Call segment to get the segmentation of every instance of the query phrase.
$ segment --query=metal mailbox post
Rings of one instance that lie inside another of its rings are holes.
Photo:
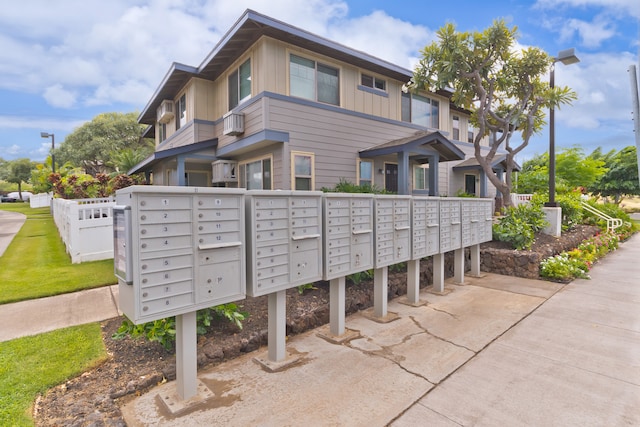
[[[244,196],[245,190],[214,188],[150,186],[133,186],[117,191],[114,212],[114,266],[119,285],[120,308],[135,325],[176,315],[176,343],[177,393],[184,400],[197,394],[196,310],[245,299],[245,271]]]
[[[277,363],[285,361],[286,319],[286,289],[321,280],[323,275],[322,238],[322,192],[310,191],[303,192],[252,190],[246,193],[247,272],[247,294],[251,296],[268,295],[269,324],[268,329],[268,359],[262,364]]]

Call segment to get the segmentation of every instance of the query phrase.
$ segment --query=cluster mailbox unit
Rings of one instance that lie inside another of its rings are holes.
[[[133,186],[118,191],[114,211],[114,255],[116,275],[119,279],[119,291],[122,311],[135,323],[141,323],[181,314],[245,298],[245,277],[244,190],[186,187]]]
[[[307,191],[252,191],[247,192],[246,204],[247,218],[246,225],[248,256],[247,294],[251,296],[262,296],[322,279],[322,193]]]
[[[444,290],[444,252],[455,251],[455,279],[462,282],[464,274],[464,247],[471,247],[472,274],[479,274],[479,243],[491,240],[492,203],[489,199],[421,197],[417,196],[327,193],[312,191],[249,191],[242,189],[199,187],[134,186],[117,191],[114,213],[114,269],[119,281],[120,306],[123,313],[137,324],[177,315],[178,341],[181,333],[190,337],[177,345],[178,394],[185,399],[195,394],[195,312],[200,309],[243,299],[247,296],[269,295],[269,339],[268,362],[281,362],[285,359],[286,319],[285,290],[324,279],[331,283],[331,333],[335,336],[344,333],[345,276],[374,268],[374,316],[386,317],[388,266],[408,261],[408,300],[418,303],[420,258],[434,256],[434,290]],[[183,367],[185,357],[190,367]],[[186,348],[193,345],[193,354]]]

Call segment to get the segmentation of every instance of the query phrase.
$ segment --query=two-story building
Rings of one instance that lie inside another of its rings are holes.
[[[399,194],[454,195],[461,190],[478,196],[493,197],[495,193],[473,155],[474,130],[470,124],[468,112],[454,107],[447,92],[408,93],[402,89],[412,76],[411,71],[248,9],[198,67],[174,63],[140,115],[138,122],[149,125],[144,136],[156,138],[156,152],[128,173],[145,172],[157,185],[224,186],[257,189],[312,190],[335,186],[341,179],[358,184],[369,183]],[[495,161],[496,170],[503,169],[499,161]]]

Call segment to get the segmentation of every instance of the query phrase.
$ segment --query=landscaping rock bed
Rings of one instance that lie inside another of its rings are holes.
[[[48,391],[45,395],[38,398],[34,406],[34,416],[37,426],[125,426],[118,406],[161,382],[175,379],[175,356],[158,344],[134,339],[115,340],[111,338],[121,324],[121,318],[116,318],[102,323],[103,339],[109,356],[107,360],[95,368]],[[267,344],[267,297],[249,298],[238,303],[249,315],[242,330],[222,319],[214,323],[207,334],[198,339],[198,368],[210,367],[256,349]],[[543,235],[539,235],[530,251],[517,251],[507,248],[502,242],[491,242],[481,245],[481,269],[486,272],[538,279],[538,265],[542,259],[575,247],[583,240],[597,234],[597,227],[580,226],[558,239]],[[287,290],[287,334],[297,334],[329,323],[329,287],[327,282],[315,283],[316,288],[300,294],[297,289]],[[373,306],[373,283],[369,280],[357,284],[347,282],[345,307],[347,315]],[[406,294],[406,270],[389,272],[388,298],[392,299]],[[421,288],[432,284],[432,259],[421,262]],[[453,254],[445,254],[445,277],[453,277]]]

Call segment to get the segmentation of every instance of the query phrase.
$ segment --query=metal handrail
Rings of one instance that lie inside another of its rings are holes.
[[[614,230],[619,227],[623,225],[623,221],[618,218],[614,218],[608,215],[587,203],[581,200],[582,207],[587,211],[597,216],[602,219],[607,221],[607,230],[610,231]]]

